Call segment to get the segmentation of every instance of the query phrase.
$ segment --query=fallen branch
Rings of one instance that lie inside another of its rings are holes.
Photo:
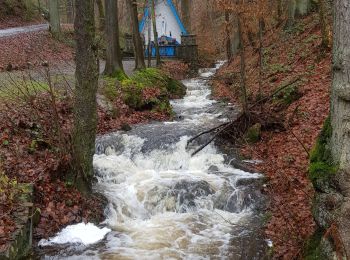
[[[190,143],[194,141],[196,139],[205,134],[210,133],[226,125],[232,123],[230,122],[226,122],[228,123],[224,123],[218,126],[213,128],[200,133],[197,135],[193,137],[187,141],[187,145],[186,148],[188,147]]]
[[[212,138],[203,145],[199,147],[196,151],[191,154],[191,156],[193,156],[200,152],[202,150],[207,146],[221,133],[233,124],[235,122],[231,122],[217,132]]]
[[[186,147],[187,148],[191,142],[203,135],[206,134],[213,132],[219,129],[220,129],[217,133],[203,145],[193,152],[192,155],[193,156],[195,155],[202,150],[207,146],[220,134],[233,124],[242,118],[242,116],[246,116],[244,113],[242,114],[233,121],[218,126],[200,133],[189,140]],[[268,96],[261,99],[255,103],[248,107],[248,111],[255,107],[256,105],[262,103],[260,102],[265,102],[269,100],[274,96],[284,89],[300,80],[300,77],[298,77],[286,83],[271,94]],[[292,133],[299,142],[301,141]],[[303,146],[304,150],[307,151],[305,147]]]

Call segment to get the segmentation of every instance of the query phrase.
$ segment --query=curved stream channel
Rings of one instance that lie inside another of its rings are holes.
[[[112,230],[99,243],[87,246],[72,243],[64,246],[54,245],[50,252],[45,252],[44,259],[225,259],[261,259],[264,255],[266,243],[261,234],[261,218],[259,209],[263,202],[260,192],[261,175],[242,171],[231,166],[232,158],[224,153],[213,143],[191,158],[191,153],[208,139],[208,135],[186,150],[187,139],[196,134],[224,122],[228,114],[238,112],[234,109],[210,99],[210,87],[208,81],[222,63],[219,63],[216,68],[200,70],[200,77],[183,81],[187,88],[187,94],[183,99],[172,102],[173,108],[178,117],[178,121],[168,122],[158,122],[134,126],[130,132],[118,132],[99,137],[96,143],[96,152],[94,163],[98,179],[97,190],[107,197],[109,204],[106,210],[107,219],[104,224]],[[66,242],[73,242],[74,232],[79,233],[82,238],[95,235],[83,230],[73,231],[67,235]]]

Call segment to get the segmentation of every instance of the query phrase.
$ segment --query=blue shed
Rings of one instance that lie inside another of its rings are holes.
[[[160,55],[164,57],[172,57],[176,56],[176,46],[181,44],[181,35],[187,35],[188,33],[183,24],[172,1],[173,0],[155,0],[155,5],[156,25],[158,36],[158,40],[160,52]],[[154,58],[155,54],[153,26],[151,16],[150,1],[149,1],[145,8],[143,18],[139,25],[139,30],[144,41],[146,45],[146,58],[148,55],[148,43],[151,42],[152,51],[152,55]]]

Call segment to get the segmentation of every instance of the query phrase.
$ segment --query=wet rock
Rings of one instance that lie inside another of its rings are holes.
[[[254,208],[259,206],[259,202],[262,196],[257,186],[253,181],[252,185],[244,186],[240,186],[236,188],[232,187],[227,181],[223,186],[223,187],[216,195],[214,202],[214,206],[215,208],[227,211],[234,213],[238,213],[248,208],[254,207]]]
[[[250,178],[241,178],[236,181],[236,186],[244,186],[253,185],[257,180],[258,179]]]
[[[10,71],[9,72],[13,70],[13,66],[10,62],[6,67],[6,71]]]
[[[243,188],[245,189],[238,189],[233,192],[229,198],[226,205],[225,206],[225,210],[227,210],[231,212],[238,213],[244,210],[245,209],[247,209],[253,205],[255,197],[248,188]]]
[[[121,125],[121,130],[126,131],[131,131],[132,129],[130,125],[125,123]]]
[[[180,191],[184,191],[187,193],[191,194],[195,197],[207,196],[214,193],[214,190],[211,188],[209,183],[205,181],[202,180],[202,181],[195,182],[183,180],[183,181],[178,182],[174,187],[173,189],[175,192]]]
[[[176,198],[177,204],[177,211],[181,213],[184,213],[192,210],[196,208],[196,204],[195,200],[198,198],[207,196],[214,193],[213,189],[212,189],[208,183],[204,181],[194,182],[185,181],[181,181],[175,185],[172,191],[173,196]]]
[[[40,64],[44,67],[48,67],[49,66],[49,62],[48,61],[44,61]]]
[[[214,173],[219,171],[219,168],[217,166],[213,165],[209,167],[208,172],[210,173]]]

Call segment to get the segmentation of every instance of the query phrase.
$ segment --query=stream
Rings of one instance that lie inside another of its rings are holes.
[[[243,171],[232,166],[233,156],[224,153],[220,146],[212,143],[194,156],[190,154],[211,137],[205,135],[187,149],[186,146],[189,139],[202,131],[221,124],[239,112],[233,105],[224,104],[211,99],[209,79],[224,62],[219,62],[215,68],[199,70],[199,77],[183,81],[187,88],[187,94],[183,99],[171,101],[177,120],[169,122],[155,122],[133,126],[130,132],[118,132],[98,137],[96,143],[96,153],[94,157],[94,165],[98,182],[95,189],[106,197],[109,203],[106,209],[106,220],[98,227],[91,224],[70,226],[49,241],[39,241],[43,251],[42,259],[262,259],[265,255],[267,245],[262,233],[262,222],[264,198],[260,192],[262,175]]]

